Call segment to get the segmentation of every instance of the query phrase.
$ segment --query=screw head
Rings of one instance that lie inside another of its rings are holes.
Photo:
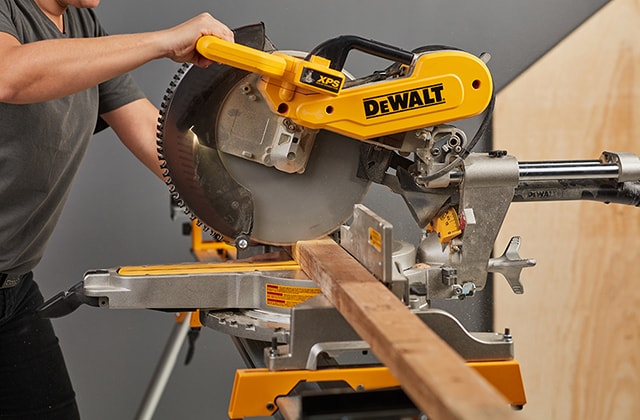
[[[245,237],[240,237],[236,239],[235,244],[237,248],[245,250],[249,245],[249,240]]]

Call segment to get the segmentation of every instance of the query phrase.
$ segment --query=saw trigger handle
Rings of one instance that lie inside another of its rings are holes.
[[[330,68],[336,70],[341,71],[343,68],[350,51],[355,49],[374,56],[407,65],[411,65],[414,59],[415,54],[397,47],[353,35],[344,35],[328,40],[315,47],[308,55],[305,60],[309,61],[312,56],[319,56],[331,60]]]

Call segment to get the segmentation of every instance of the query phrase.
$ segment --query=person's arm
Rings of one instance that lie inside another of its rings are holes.
[[[156,174],[159,178],[163,179],[162,172],[158,155],[156,141],[156,133],[159,113],[156,107],[147,99],[140,99],[129,103],[112,111],[102,114],[102,118],[106,121],[127,148],[144,164]]]
[[[0,33],[0,102],[18,104],[39,102],[57,98],[81,91],[134,69],[154,59],[166,57],[178,62],[189,62],[202,67],[212,63],[198,54],[195,48],[196,40],[205,35],[214,35],[233,42],[233,33],[230,29],[210,15],[205,13],[175,27],[161,31],[137,34],[107,36],[94,38],[46,40],[22,45],[16,38],[6,33]]]

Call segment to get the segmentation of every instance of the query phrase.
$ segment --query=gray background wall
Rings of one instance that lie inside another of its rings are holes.
[[[209,11],[232,27],[264,20],[269,36],[279,48],[307,51],[324,40],[342,34],[357,34],[409,49],[428,44],[448,44],[476,53],[489,51],[493,58],[489,64],[499,90],[606,2],[602,0],[546,0],[542,1],[506,0],[469,1],[455,0],[338,1],[304,2],[297,0],[241,0],[216,2],[197,0],[166,1],[150,0],[108,0],[98,7],[98,13],[110,33],[140,32],[161,29],[181,22],[202,11]],[[169,200],[164,186],[132,158],[111,132],[107,131],[95,137],[82,166],[62,218],[36,275],[45,296],[50,296],[80,280],[85,270],[135,264],[168,263],[190,261],[189,240],[181,235],[180,225],[169,218]],[[70,316],[54,321],[78,396],[81,413],[85,419],[132,419],[173,325],[173,315],[148,311],[112,311],[83,307]],[[204,330],[199,340],[194,361],[188,366],[177,366],[157,412],[156,419],[225,418],[234,371],[243,364],[227,336]],[[412,239],[418,234],[401,202],[375,187],[366,201],[379,213],[395,224],[400,236]],[[151,63],[136,71],[135,76],[153,103],[159,104],[167,84],[178,65],[165,60]],[[357,57],[347,65],[355,74],[363,74],[370,70],[365,59]]]

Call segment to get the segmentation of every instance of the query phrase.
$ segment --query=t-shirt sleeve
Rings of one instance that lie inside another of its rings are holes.
[[[114,110],[133,101],[146,97],[131,75],[127,73],[105,82],[99,85],[99,114],[101,115]]]
[[[144,98],[145,95],[131,75],[128,73],[102,83],[98,85],[99,91],[99,115],[112,111],[136,100]],[[90,10],[95,22],[95,36],[106,36],[108,35],[94,14],[93,10]],[[96,131],[98,131],[107,126],[100,118]]]
[[[6,0],[0,0],[0,32],[8,33],[18,39],[18,34],[14,23],[11,17],[11,10],[9,5]]]
[[[115,110],[123,106],[136,100],[146,97],[131,75],[128,73],[107,81],[99,85],[99,115]],[[94,132],[97,133],[108,127],[108,124],[99,116]]]

